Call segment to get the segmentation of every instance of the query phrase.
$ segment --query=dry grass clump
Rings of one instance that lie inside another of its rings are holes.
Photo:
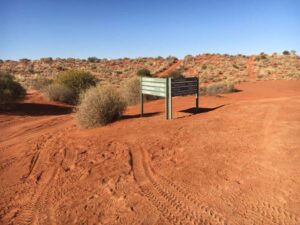
[[[140,82],[140,78],[138,77],[133,77],[131,78],[126,80],[122,83],[121,88],[121,93],[128,105],[134,105],[139,103],[140,101],[140,89],[141,87]],[[156,100],[160,98],[157,96],[148,95],[144,95],[144,99],[145,101],[152,100]]]
[[[124,81],[121,88],[122,94],[124,97],[128,105],[133,105],[139,103],[140,99],[140,78],[136,77],[133,77]]]
[[[71,89],[63,85],[55,83],[53,83],[44,88],[43,91],[50,100],[62,102],[70,104],[75,104],[76,102],[76,93]]]
[[[223,82],[219,82],[211,84],[210,83],[207,87],[200,89],[200,94],[211,95],[215,95],[224,93],[228,93],[235,92],[236,90],[233,82],[225,81]]]
[[[19,83],[15,81],[14,77],[10,74],[6,72],[0,71],[0,109],[4,110],[9,109],[13,106],[16,101],[22,99],[25,95],[26,91],[25,90]]]
[[[81,96],[81,100],[80,104],[76,113],[76,119],[79,126],[83,128],[89,128],[98,126],[102,126],[116,120],[121,117],[126,108],[126,103],[119,92],[111,85],[101,86],[94,87],[88,90]]]
[[[53,80],[47,78],[39,77],[37,78],[31,79],[26,82],[25,81],[25,85],[36,90],[42,90],[49,85],[52,84]]]

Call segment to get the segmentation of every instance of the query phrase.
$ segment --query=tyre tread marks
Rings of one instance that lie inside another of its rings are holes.
[[[221,225],[225,225],[229,224],[220,214],[216,213],[213,209],[198,202],[182,188],[169,181],[156,173],[151,169],[149,160],[146,153],[141,149],[131,152],[133,159],[133,166],[135,177],[143,193],[161,214],[166,219],[173,224],[200,224]]]
[[[252,204],[249,208],[250,213],[253,214],[258,215],[263,218],[267,220],[271,223],[273,224],[288,225],[297,225],[300,223],[300,219],[294,214],[290,212],[279,206],[275,206],[268,202],[260,202],[257,204]]]

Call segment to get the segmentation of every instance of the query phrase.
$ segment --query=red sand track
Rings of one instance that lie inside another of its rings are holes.
[[[255,81],[256,80],[256,76],[254,68],[254,60],[251,56],[249,59],[248,57],[247,64],[247,69],[249,77],[251,81]]]
[[[179,60],[173,64],[165,70],[160,73],[159,73],[155,76],[159,77],[163,77],[167,76],[170,72],[174,71],[181,65],[182,61]]]
[[[240,92],[216,97],[202,97],[200,114],[193,114],[194,97],[178,97],[174,99],[174,120],[166,121],[163,114],[164,100],[147,103],[145,107],[146,117],[139,119],[138,106],[130,107],[122,120],[105,127],[87,130],[79,130],[73,123],[72,115],[69,107],[47,102],[37,92],[31,92],[25,104],[20,105],[18,110],[14,113],[0,115],[0,224],[202,224],[223,225],[227,224],[244,225],[256,224],[267,225],[300,225],[300,81],[267,81],[269,82],[246,83],[239,85]]]

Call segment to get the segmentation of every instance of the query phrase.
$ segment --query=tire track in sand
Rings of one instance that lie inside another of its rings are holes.
[[[210,207],[200,202],[181,187],[168,180],[162,176],[157,174],[151,168],[150,162],[146,153],[142,149],[132,151],[134,176],[142,191],[155,208],[172,224],[199,224],[222,225],[226,225],[231,224],[220,214]]]
[[[19,215],[14,223],[15,224],[21,225],[30,224],[39,224],[39,218],[41,218],[42,211],[44,210],[44,207],[47,207],[49,200],[51,194],[53,190],[53,184],[57,180],[59,172],[59,168],[55,167],[57,168],[52,168],[45,172],[43,181],[39,184],[38,188],[36,189],[31,202],[27,205],[25,207],[21,212],[20,217]],[[42,222],[44,223],[42,224],[55,224],[55,221],[52,221],[53,217],[54,216],[47,216],[42,218],[47,220]]]
[[[76,149],[72,149],[60,148],[59,154],[63,156],[61,160],[55,164],[50,167],[49,169],[43,170],[43,165],[47,160],[47,156],[48,152],[42,152],[46,149],[40,149],[50,142],[55,144],[58,140],[62,141],[63,135],[62,133],[54,138],[50,136],[44,144],[38,145],[37,152],[33,157],[30,166],[29,171],[29,175],[26,177],[33,176],[38,182],[38,186],[34,192],[33,197],[31,201],[21,212],[20,216],[17,217],[14,224],[47,224],[52,225],[56,224],[56,218],[54,210],[53,205],[52,197],[54,193],[56,184],[58,180],[61,171],[67,171],[73,168],[75,164],[77,153]]]
[[[300,219],[294,214],[290,212],[283,207],[279,206],[276,206],[269,202],[257,200],[259,201],[256,203],[252,203],[248,204],[246,212],[249,216],[256,224],[260,224],[264,225],[266,221],[270,224],[275,225],[300,225]],[[268,150],[268,151],[272,150],[273,141],[272,140],[274,136],[273,134],[274,132],[273,128],[274,124],[278,123],[278,118],[277,120],[281,106],[276,106],[269,107],[264,119],[263,129],[263,143],[264,149]],[[272,152],[266,152],[265,155],[272,155]]]

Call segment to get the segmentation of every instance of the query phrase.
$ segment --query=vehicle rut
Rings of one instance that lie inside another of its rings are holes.
[[[152,169],[146,152],[140,149],[132,152],[134,175],[137,182],[143,193],[155,208],[172,224],[201,224],[222,225],[231,224],[222,215],[212,208],[205,204],[199,201],[177,184],[175,184],[163,176],[158,174]]]

